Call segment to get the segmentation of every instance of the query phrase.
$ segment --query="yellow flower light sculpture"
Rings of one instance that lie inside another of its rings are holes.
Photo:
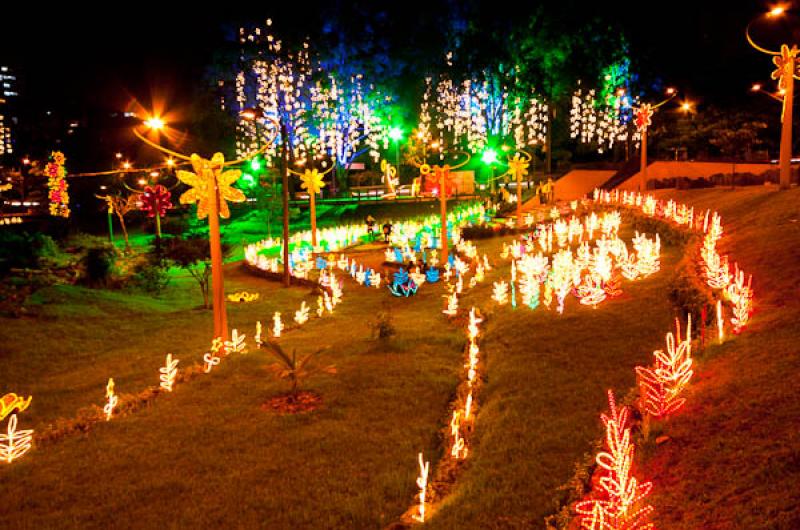
[[[182,170],[177,170],[176,174],[179,180],[190,187],[179,199],[181,204],[192,204],[197,203],[197,218],[203,219],[209,216],[210,201],[214,198],[213,190],[215,181],[219,196],[219,216],[223,218],[230,218],[230,211],[227,202],[242,202],[247,199],[241,190],[231,187],[241,177],[241,171],[237,169],[223,171],[225,162],[223,153],[215,153],[209,161],[195,154],[191,155],[190,160],[194,173]]]
[[[785,43],[781,47],[780,54],[773,56],[773,62],[776,68],[771,74],[771,78],[778,81],[778,86],[779,90],[785,92],[789,87],[789,83],[793,81],[796,57],[799,51],[795,45],[790,49]],[[782,116],[783,121],[786,109],[787,98],[782,98],[783,103]]]
[[[516,182],[517,221],[517,226],[523,226],[522,201],[522,183],[523,177],[527,176],[528,172],[528,168],[533,157],[526,152],[521,150],[515,153],[514,157],[508,157],[508,169],[507,174],[511,176]]]
[[[17,412],[22,412],[28,408],[32,400],[32,396],[30,396],[26,399],[13,393],[9,393],[0,398],[0,421],[4,420],[6,417],[16,409]]]
[[[290,170],[290,173],[300,177],[302,189],[307,191],[309,196],[311,229],[311,241],[312,247],[317,247],[316,213],[315,202],[316,194],[320,193],[325,184],[323,179],[326,174],[333,170],[333,165],[332,167],[320,173],[317,169],[306,169],[303,174]]]

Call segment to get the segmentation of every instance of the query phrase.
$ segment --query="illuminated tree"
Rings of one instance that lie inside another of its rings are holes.
[[[639,142],[641,128],[633,126],[635,109],[638,99],[632,96],[632,84],[637,77],[630,73],[630,59],[624,58],[602,69],[601,78],[601,89],[586,88],[579,82],[578,87],[572,96],[570,114],[570,133],[572,138],[596,148],[598,153],[602,153],[621,143]]]
[[[314,133],[316,140],[314,145],[318,152],[328,155],[333,161],[337,169],[338,182],[343,183],[344,171],[360,156],[367,153],[376,163],[380,158],[380,150],[388,149],[390,140],[387,117],[381,115],[381,108],[385,108],[392,100],[391,96],[385,95],[373,85],[365,82],[362,74],[356,74],[341,82],[333,75],[328,75],[324,82],[317,82],[312,97],[312,115]]]
[[[426,78],[424,92],[420,110],[417,138],[423,141],[458,147],[463,147],[474,153],[478,152],[490,146],[498,146],[505,143],[519,148],[543,144],[547,135],[548,107],[541,96],[532,91],[521,91],[512,89],[516,84],[515,74],[506,72],[501,65],[495,72],[488,68],[457,83],[447,74]]]

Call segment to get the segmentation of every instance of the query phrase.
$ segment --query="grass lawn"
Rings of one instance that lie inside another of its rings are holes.
[[[443,286],[425,285],[414,299],[396,299],[347,281],[344,300],[335,313],[286,334],[281,343],[302,353],[323,348],[322,364],[336,364],[337,374],[314,376],[306,386],[323,396],[324,408],[310,414],[283,417],[262,411],[259,405],[287,388],[267,374],[268,356],[262,351],[228,358],[208,376],[199,377],[156,400],[151,407],[32,452],[13,465],[0,467],[0,528],[87,527],[381,528],[392,522],[414,501],[417,452],[423,451],[435,464],[444,447],[438,433],[448,420],[448,405],[463,369],[464,326],[450,325],[441,313]],[[486,382],[480,399],[474,447],[456,488],[428,525],[435,528],[543,527],[543,517],[553,511],[557,488],[571,477],[576,463],[603,431],[598,416],[605,407],[605,390],[613,387],[621,397],[634,385],[634,365],[647,362],[676,315],[667,300],[666,285],[683,249],[663,246],[662,271],[647,279],[623,284],[624,296],[591,309],[569,297],[564,315],[542,310],[496,308],[489,299],[492,281],[509,276],[508,266],[497,267],[459,302],[462,310],[477,304],[487,316],[480,348],[486,364]],[[19,417],[25,427],[41,428],[58,416],[71,416],[84,405],[102,404],[106,378],[114,376],[118,393],[135,392],[158,382],[158,369],[169,351],[181,360],[180,368],[200,362],[209,340],[211,313],[195,309],[200,293],[190,279],[177,280],[161,298],[78,288],[52,288],[39,295],[41,317],[0,321],[0,390],[34,395],[33,406]],[[246,274],[234,263],[227,266],[226,291],[259,291],[262,299],[252,304],[230,305],[230,321],[251,339],[256,318],[268,329],[272,313],[279,309],[287,322],[302,300],[315,301],[304,288],[287,290]],[[398,335],[386,344],[371,338],[371,320],[386,301],[391,303]],[[496,262],[502,239],[477,241],[479,250]]]
[[[685,410],[662,428],[671,440],[653,452],[642,473],[655,481],[653,499],[658,527],[674,529],[714,528],[719,529],[759,528],[800,529],[800,402],[798,395],[800,376],[800,327],[797,322],[800,303],[800,188],[779,193],[773,186],[661,193],[701,208],[715,208],[722,214],[724,230],[720,253],[727,253],[753,276],[755,312],[748,328],[741,335],[709,349],[701,357]]]
[[[619,299],[606,301],[595,309],[580,305],[575,298],[568,297],[563,316],[551,311],[502,308],[492,310],[493,304],[489,301],[491,284],[485,283],[466,297],[464,306],[473,302],[490,310],[482,342],[488,377],[476,425],[478,443],[472,451],[468,465],[456,491],[428,525],[433,528],[544,528],[543,518],[555,510],[556,489],[572,476],[576,462],[591,449],[591,442],[603,435],[598,414],[606,408],[606,389],[613,388],[621,398],[635,383],[634,366],[647,362],[653,348],[659,345],[675,314],[666,297],[666,284],[682,249],[662,246],[662,270],[647,279],[622,284],[623,294]],[[620,236],[628,242],[632,234],[625,232]]]

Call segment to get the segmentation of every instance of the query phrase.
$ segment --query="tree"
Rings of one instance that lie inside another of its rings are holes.
[[[267,344],[274,358],[278,361],[267,367],[270,372],[280,379],[289,381],[291,385],[292,400],[296,400],[299,392],[299,384],[309,376],[319,372],[332,373],[336,373],[335,367],[331,365],[324,367],[318,366],[315,361],[315,358],[322,350],[310,353],[298,359],[296,349],[293,349],[291,356],[286,353],[279,344],[273,341],[268,341]]]
[[[199,285],[203,296],[204,308],[209,309],[209,289],[212,270],[209,244],[206,239],[199,237],[173,238],[165,240],[162,252],[163,259],[189,272]],[[229,254],[230,246],[222,243],[222,255]]]
[[[124,236],[126,252],[131,250],[125,220],[125,216],[131,212],[138,209],[139,199],[139,194],[131,194],[125,197],[118,195],[95,196],[106,201],[110,213],[114,213],[118,219]]]

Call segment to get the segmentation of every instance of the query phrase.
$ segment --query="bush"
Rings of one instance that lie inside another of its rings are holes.
[[[623,217],[625,221],[629,220],[633,229],[641,233],[652,234],[658,233],[662,243],[672,246],[677,245],[683,245],[689,242],[692,236],[688,231],[669,224],[660,219],[648,217],[632,212],[624,212]]]
[[[390,304],[384,304],[382,309],[377,313],[375,321],[373,323],[373,337],[376,337],[381,340],[387,340],[396,334],[396,329],[394,325]]]
[[[116,256],[114,250],[109,246],[105,245],[96,247],[89,248],[84,259],[85,271],[85,281],[88,285],[97,286],[107,286],[111,277]]]
[[[149,294],[158,294],[162,292],[169,283],[170,279],[168,272],[168,268],[158,263],[145,263],[138,266],[131,279],[131,285]]]
[[[691,314],[693,322],[699,323],[704,308],[712,308],[716,303],[712,294],[697,273],[695,261],[691,255],[687,254],[678,264],[673,277],[668,285],[670,299],[679,310],[682,315]],[[707,311],[706,318],[706,325],[711,324],[712,315],[713,311]]]
[[[482,224],[480,225],[473,225],[462,228],[461,235],[465,240],[472,240],[493,238],[517,233],[517,229],[508,227],[507,225],[496,224],[494,225]]]

